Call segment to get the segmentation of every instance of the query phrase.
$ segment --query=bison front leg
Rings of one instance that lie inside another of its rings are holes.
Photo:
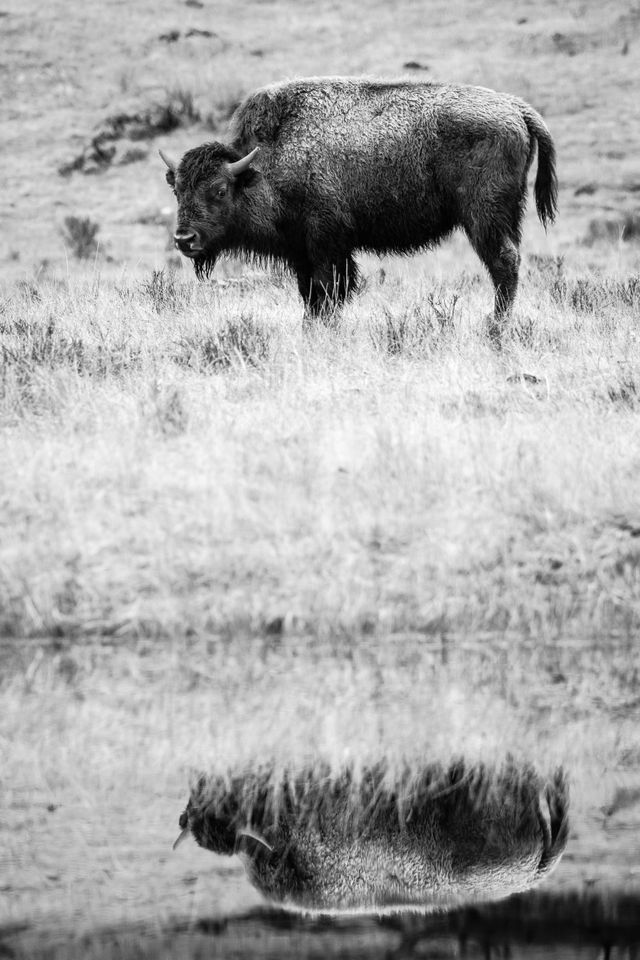
[[[355,261],[350,256],[333,261],[316,262],[311,269],[297,269],[298,288],[305,304],[306,317],[330,320],[357,288],[358,282],[358,270]]]

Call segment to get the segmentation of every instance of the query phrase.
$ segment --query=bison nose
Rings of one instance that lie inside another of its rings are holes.
[[[175,245],[181,252],[186,253],[194,252],[199,249],[198,234],[194,231],[183,230],[185,231],[177,231],[174,235],[174,241]]]

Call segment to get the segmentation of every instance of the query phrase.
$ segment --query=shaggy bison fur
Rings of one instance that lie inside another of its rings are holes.
[[[397,82],[349,78],[312,78],[279,83],[249,94],[231,120],[231,143],[208,142],[187,152],[177,166],[163,155],[178,203],[176,247],[193,261],[198,277],[209,275],[220,253],[241,254],[281,263],[294,274],[308,313],[318,315],[339,305],[359,287],[354,251],[404,254],[432,247],[458,227],[464,230],[496,287],[494,317],[499,322],[511,309],[517,289],[521,230],[527,195],[527,176],[537,148],[538,160],[535,193],[537,212],[544,226],[555,218],[557,199],[554,143],[541,116],[522,99],[480,87],[402,80]]]
[[[530,766],[511,764],[501,770],[455,763],[447,768],[435,765],[409,771],[390,782],[383,767],[367,768],[357,779],[349,769],[335,776],[326,768],[306,769],[277,778],[269,771],[227,778],[202,776],[195,781],[188,804],[179,821],[182,832],[176,843],[191,833],[200,846],[222,855],[240,854],[253,884],[269,899],[293,907],[322,912],[361,911],[429,911],[504,897],[536,885],[557,865],[566,845],[569,827],[567,782],[561,769],[548,780],[539,776]]]

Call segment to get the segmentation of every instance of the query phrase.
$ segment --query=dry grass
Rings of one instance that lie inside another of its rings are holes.
[[[363,766],[384,759],[395,769],[415,761],[448,761],[453,755],[499,763],[509,751],[546,769],[565,762],[573,779],[574,851],[556,876],[559,885],[581,885],[597,851],[602,881],[632,887],[634,854],[625,844],[635,805],[605,817],[618,791],[637,785],[638,659],[637,649],[640,504],[635,497],[638,355],[635,287],[627,278],[564,277],[554,286],[539,268],[524,279],[517,321],[502,353],[492,351],[482,326],[490,291],[463,272],[447,286],[409,278],[409,267],[370,285],[337,327],[301,332],[299,307],[290,284],[256,278],[197,287],[166,275],[113,285],[98,278],[21,286],[4,301],[2,317],[0,613],[9,668],[2,691],[2,767],[13,835],[7,854],[13,870],[8,917],[73,917],[84,924],[189,910],[174,894],[187,861],[198,874],[196,913],[215,892],[220,907],[256,903],[256,896],[237,873],[227,899],[221,894],[218,866],[192,847],[167,859],[191,769],[238,770],[271,760],[281,769],[309,762]]]
[[[572,633],[632,635],[637,626],[634,525],[640,518],[634,487],[638,394],[637,297],[627,281],[563,281],[550,290],[538,277],[525,285],[513,334],[502,355],[493,353],[483,334],[484,285],[466,283],[433,292],[390,280],[350,307],[339,329],[318,328],[303,338],[291,288],[264,283],[201,288],[158,277],[137,286],[69,285],[24,288],[6,302],[3,319],[3,498],[11,507],[11,536],[4,540],[4,631],[15,636],[79,635],[203,637],[241,628],[256,632],[280,622],[284,629],[326,637],[509,631],[544,642]],[[571,306],[575,289],[584,299]]]

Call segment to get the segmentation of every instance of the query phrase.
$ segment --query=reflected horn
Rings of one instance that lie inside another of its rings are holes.
[[[183,829],[171,847],[174,852],[180,844],[186,839],[190,832],[190,828],[187,824]]]
[[[245,828],[238,832],[238,836],[243,836],[252,839],[260,844],[266,848],[269,852],[273,853],[273,847],[259,834],[255,832],[249,828]]]

